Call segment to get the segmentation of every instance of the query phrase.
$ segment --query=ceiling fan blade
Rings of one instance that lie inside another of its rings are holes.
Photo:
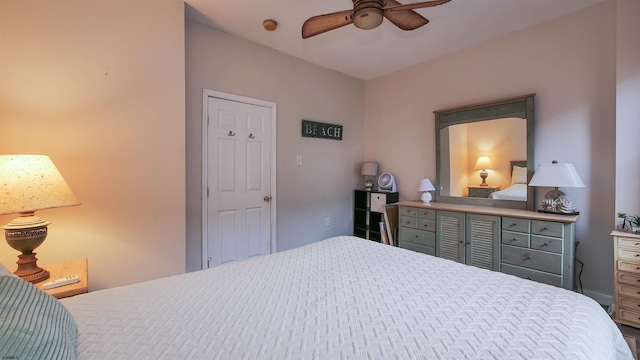
[[[410,4],[402,5],[398,5],[386,6],[382,9],[385,13],[399,11],[410,10],[420,8],[432,7],[444,4],[452,0],[437,0],[433,1],[429,1]],[[388,1],[386,3],[394,3]]]
[[[302,30],[302,38],[304,39],[353,23],[352,10],[347,10],[311,17],[303,23]]]
[[[429,20],[423,17],[423,16],[412,10],[407,10],[403,11],[392,11],[383,13],[386,18],[399,28],[407,31],[416,29],[427,24]],[[396,6],[403,5],[398,2],[394,0],[386,0],[387,5]]]

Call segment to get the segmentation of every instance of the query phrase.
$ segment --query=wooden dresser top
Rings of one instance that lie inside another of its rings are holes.
[[[407,206],[434,209],[439,210],[454,211],[489,215],[506,216],[520,218],[524,218],[536,220],[561,222],[564,223],[575,223],[580,215],[565,215],[545,213],[533,211],[481,206],[457,204],[433,202],[426,204],[420,201],[402,201],[397,203],[398,206]]]

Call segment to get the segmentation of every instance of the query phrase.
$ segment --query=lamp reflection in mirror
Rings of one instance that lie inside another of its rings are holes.
[[[371,178],[371,176],[376,176],[378,172],[378,164],[374,162],[363,162],[362,165],[361,171],[361,175],[365,176],[366,178],[364,185],[365,190],[370,191],[373,189],[373,182]]]
[[[429,179],[425,178],[426,179],[422,179],[419,186],[418,191],[423,192],[421,199],[422,198],[423,203],[430,203],[432,199],[432,196],[430,192],[435,190],[435,188],[432,183]]]
[[[573,215],[579,214],[573,204],[566,196],[566,194],[558,189],[560,187],[583,187],[585,186],[578,174],[573,164],[560,164],[554,159],[551,164],[543,164],[539,165],[528,186],[545,187],[553,187],[554,189],[547,192],[543,201],[541,211],[546,212]]]
[[[42,155],[0,155],[0,215],[18,213],[19,217],[2,227],[5,231],[6,240],[9,245],[22,253],[17,261],[18,267],[15,274],[32,283],[40,282],[49,278],[49,272],[37,266],[37,259],[33,250],[43,243],[47,235],[49,222],[34,215],[35,211],[45,209],[79,205],[79,202],[64,179],[48,156]]]
[[[480,175],[481,179],[482,177],[482,183],[478,186],[488,186],[487,182],[486,184],[486,179],[488,175],[489,174],[485,171],[488,169],[493,169],[493,165],[489,157],[485,156],[480,156],[482,157],[479,157],[475,165],[474,170],[481,170]]]

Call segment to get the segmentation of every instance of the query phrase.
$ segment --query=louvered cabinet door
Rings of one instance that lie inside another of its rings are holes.
[[[501,218],[498,216],[474,214],[466,214],[466,234],[465,253],[466,264],[490,270],[500,271],[500,256],[499,251]]]
[[[465,213],[446,211],[437,211],[436,218],[437,256],[454,261],[464,263],[465,261]]]

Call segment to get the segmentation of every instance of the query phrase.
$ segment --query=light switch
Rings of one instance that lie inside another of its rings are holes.
[[[303,159],[301,155],[297,155],[299,156],[296,156],[296,165],[301,166],[303,163]]]

